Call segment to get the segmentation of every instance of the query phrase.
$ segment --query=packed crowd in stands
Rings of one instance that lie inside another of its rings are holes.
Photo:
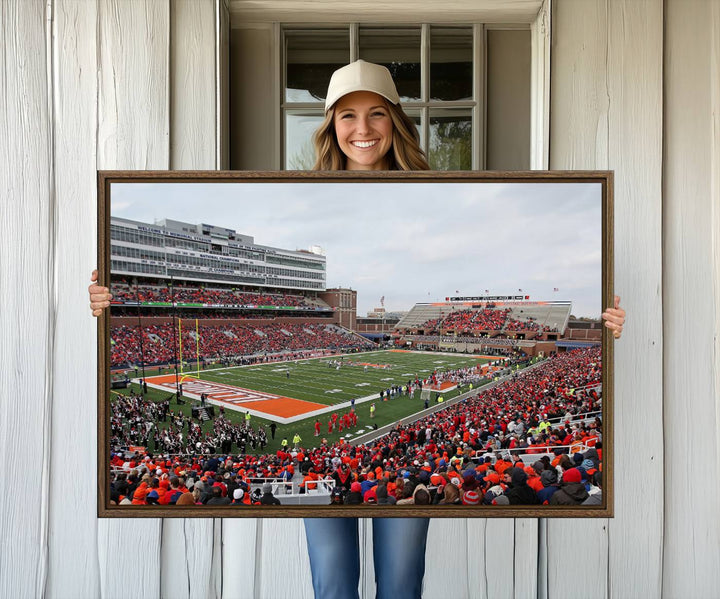
[[[283,324],[229,324],[218,326],[199,326],[199,352],[202,359],[212,361],[255,354],[308,349],[319,349],[350,350],[358,348],[374,348],[373,343],[334,325],[281,323]],[[194,360],[197,354],[197,341],[194,323],[190,320],[185,329],[178,327],[182,332],[182,340],[177,339],[179,331],[171,323],[143,326],[142,349],[140,342],[138,327],[125,325],[111,327],[111,367],[129,366],[143,362],[147,365],[168,363],[175,357],[175,346],[183,348],[183,359]]]
[[[117,396],[111,404],[110,445],[140,446],[150,448],[155,452],[174,454],[191,452],[204,455],[220,453],[230,453],[232,447],[236,446],[239,452],[244,454],[249,450],[263,449],[267,444],[266,430],[261,427],[256,430],[244,421],[241,425],[234,424],[224,417],[224,412],[213,421],[213,430],[203,434],[200,424],[179,411],[175,413],[170,408],[170,400],[155,402],[144,400],[141,395]]]
[[[439,325],[443,319],[441,318],[436,318],[434,319],[430,319],[421,324],[416,327],[418,329],[423,329],[427,332],[435,331],[436,332],[440,329]]]
[[[510,311],[509,309],[501,310],[487,309],[477,310],[467,309],[453,312],[444,318],[440,327],[446,329],[452,328],[459,332],[469,332],[481,330],[501,330],[505,325]]]
[[[503,310],[497,309],[484,308],[482,309],[466,309],[452,312],[445,317],[428,320],[415,328],[429,332],[435,332],[453,330],[459,334],[478,333],[482,331],[510,331],[555,332],[556,329],[539,324],[534,318],[528,318],[521,321],[510,316],[512,311],[508,308]]]
[[[142,285],[134,286],[113,282],[111,289],[113,297],[113,304],[119,303],[152,302],[160,302],[167,303],[171,302],[228,306],[262,306],[285,307],[314,307],[318,304],[300,295],[256,293],[243,292],[225,288],[190,287],[176,285],[175,287]]]
[[[430,414],[410,424],[396,426],[391,432],[365,445],[353,446],[342,441],[329,445],[324,439],[315,447],[284,447],[274,454],[254,455],[232,452],[233,444],[220,455],[173,456],[155,452],[135,452],[117,447],[112,456],[111,500],[119,504],[238,505],[278,503],[268,479],[285,482],[302,479],[302,487],[312,491],[322,479],[332,484],[331,503],[416,505],[447,504],[468,506],[485,505],[599,505],[602,500],[602,422],[600,418],[580,420],[575,416],[601,410],[601,351],[599,347],[558,354],[532,368],[520,372],[466,400]],[[118,421],[135,421],[135,427],[151,429],[160,416],[173,418],[166,408],[146,408],[131,405]],[[207,446],[217,448],[224,427],[222,423]],[[175,416],[175,434],[181,434],[187,422]],[[528,465],[519,454],[539,456]]]
[[[540,325],[537,321],[531,318],[528,318],[524,320],[520,320],[509,317],[503,328],[506,331],[517,331],[546,332],[557,332],[557,329],[552,327],[548,327],[544,325]]]

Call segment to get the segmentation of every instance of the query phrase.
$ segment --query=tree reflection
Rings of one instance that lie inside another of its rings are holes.
[[[431,120],[430,133],[430,145],[428,155],[430,165],[433,170],[470,170],[472,165],[471,121],[454,118],[439,118]]]

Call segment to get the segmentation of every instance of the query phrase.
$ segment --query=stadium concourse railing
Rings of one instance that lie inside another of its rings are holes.
[[[573,445],[564,445],[545,447],[538,447],[534,452],[528,453],[528,448],[524,447],[509,449],[497,449],[488,451],[481,455],[473,457],[472,462],[479,463],[487,456],[501,456],[505,459],[510,459],[517,454],[525,465],[530,465],[539,460],[544,456],[548,456],[552,459],[556,458],[555,450],[562,450],[570,456],[578,452],[583,453],[594,446],[583,443],[578,443]]]
[[[261,494],[263,485],[268,482],[271,486],[273,495],[284,505],[327,505],[331,503],[331,494],[335,486],[335,480],[327,478],[304,482],[295,479],[288,481],[278,478],[267,478],[263,479],[253,478],[250,484],[250,494],[257,496]]]
[[[442,346],[463,347],[465,353],[469,353],[468,346],[472,347],[474,351],[480,348],[487,348],[483,352],[494,350],[509,350],[513,348],[533,347],[538,343],[536,339],[529,340],[499,337],[471,337],[447,335],[413,335],[400,333],[402,340],[413,343],[419,349],[426,347]],[[507,333],[516,333],[519,331],[508,331]],[[501,354],[497,357],[504,357]]]
[[[589,421],[593,421],[597,418],[602,416],[602,412],[598,410],[599,411],[588,412],[576,415],[569,419],[564,417],[551,419],[547,420],[553,425],[564,423],[572,425],[577,424],[583,424]]]

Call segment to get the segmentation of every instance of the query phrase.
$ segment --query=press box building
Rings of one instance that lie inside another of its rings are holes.
[[[111,274],[120,277],[149,277],[163,279],[171,278],[202,283],[219,283],[262,288],[320,292],[326,290],[326,257],[315,246],[314,251],[290,250],[256,244],[253,237],[240,234],[232,229],[205,224],[193,224],[167,219],[150,224],[118,217],[111,217]]]

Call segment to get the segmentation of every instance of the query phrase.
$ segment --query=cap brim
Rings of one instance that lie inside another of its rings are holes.
[[[337,91],[327,98],[325,104],[325,112],[329,111],[343,96],[359,91],[365,91],[375,93],[379,95],[388,101],[393,104],[399,103],[399,98],[394,99],[382,91],[377,89],[373,89],[368,86],[364,86],[360,87],[353,85]]]

